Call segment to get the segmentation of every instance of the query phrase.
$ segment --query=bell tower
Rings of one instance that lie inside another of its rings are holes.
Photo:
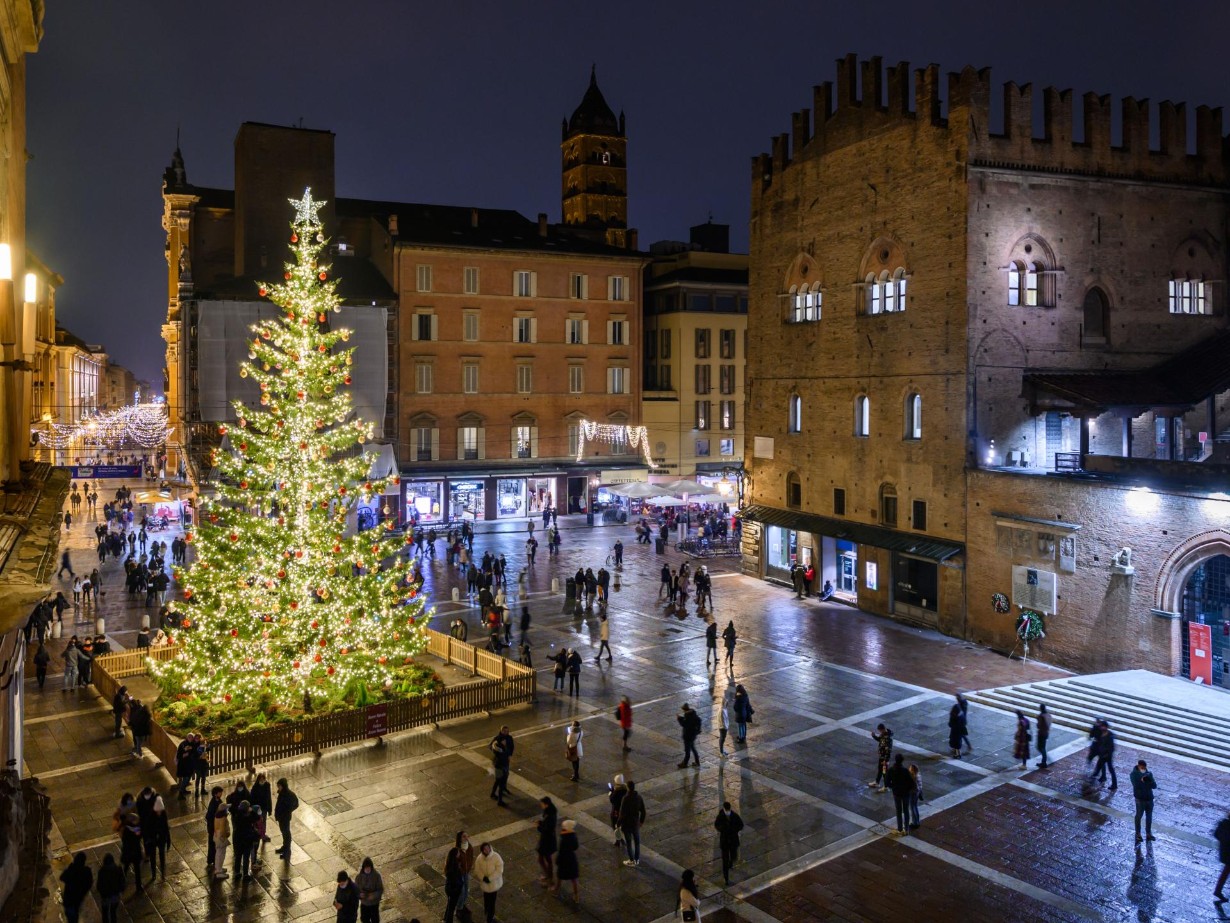
[[[564,224],[582,232],[592,232],[594,238],[624,249],[628,244],[626,148],[624,115],[615,116],[598,87],[595,72],[592,68],[589,86],[580,104],[569,119],[563,121],[562,160],[562,219]]]

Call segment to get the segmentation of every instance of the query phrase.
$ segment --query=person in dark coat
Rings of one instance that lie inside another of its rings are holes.
[[[343,870],[337,873],[337,886],[335,892],[333,905],[337,913],[336,918],[337,923],[357,923],[359,907],[359,894],[358,890],[351,881],[347,872]]]
[[[64,885],[62,897],[67,923],[78,923],[81,906],[94,884],[94,876],[86,861],[87,857],[84,852],[79,852],[74,855],[72,863],[62,872],[59,879]]]
[[[126,884],[126,877],[122,868],[117,864],[113,855],[109,853],[104,856],[98,873],[96,885],[100,901],[102,923],[117,923],[120,900]]]
[[[1154,798],[1154,791],[1157,785],[1152,773],[1147,766],[1147,762],[1141,759],[1130,774],[1130,781],[1132,786],[1136,809],[1135,814],[1135,843],[1142,843],[1141,828],[1142,815],[1145,820],[1145,839],[1151,841],[1155,839],[1151,832]]]
[[[206,828],[208,845],[207,854],[207,866],[211,876],[215,871],[216,844],[212,835],[214,824],[214,820],[219,808],[224,804],[222,797],[224,789],[220,786],[215,786],[211,792],[211,797],[206,807],[204,816]]]
[[[151,883],[159,876],[165,881],[165,864],[167,848],[171,845],[171,836],[169,823],[164,802],[161,796],[155,795],[152,807],[147,820],[142,823],[142,831],[144,846],[151,870]]]
[[[564,820],[561,824],[560,846],[557,864],[557,881],[552,890],[558,891],[563,881],[571,881],[574,903],[579,903],[579,863],[577,854],[579,846],[577,835],[575,831],[575,822],[571,820]]]
[[[455,846],[447,853],[444,871],[445,881],[445,890],[448,900],[444,917],[444,923],[453,923],[456,910],[459,905],[464,907],[468,889],[468,875],[473,862],[473,849],[464,830],[456,834]]]
[[[558,849],[556,829],[558,813],[550,797],[543,797],[540,801],[541,814],[536,826],[538,835],[537,858],[543,873],[538,882],[546,887],[552,886],[554,879],[554,857]]]
[[[194,769],[192,762],[195,749],[195,735],[190,733],[179,744],[176,751],[176,776],[179,781],[177,797],[186,798],[188,789],[194,774]]]
[[[497,800],[497,804],[502,807],[508,806],[504,800],[507,793],[511,758],[515,749],[515,742],[512,737],[508,726],[504,724],[489,745],[492,755],[495,776],[491,792],[491,798]]]
[[[965,713],[959,702],[954,702],[950,710],[948,721],[949,732],[948,745],[951,754],[954,758],[960,756],[961,744],[966,732],[966,724]]]
[[[293,813],[299,806],[299,800],[295,794],[290,788],[285,778],[281,778],[276,782],[277,796],[273,811],[273,815],[279,827],[282,837],[282,846],[275,852],[285,859],[289,859],[291,854],[292,840],[290,825]]]
[[[578,649],[574,648],[570,652],[567,658],[566,665],[568,680],[568,696],[577,695],[579,698],[579,677],[582,664],[582,659]]]
[[[147,741],[152,731],[152,719],[148,707],[139,700],[133,699],[130,705],[129,714],[129,727],[133,737],[133,747],[131,754],[139,758],[143,755],[142,745]]]
[[[731,802],[725,801],[715,820],[714,825],[719,834],[719,843],[721,854],[722,869],[725,883],[730,885],[729,870],[737,860],[738,849],[740,844],[740,833],[744,826],[743,822],[739,814],[733,810]]]
[[[747,724],[755,712],[750,703],[750,698],[742,684],[736,684],[733,706],[734,717],[736,725],[738,742],[746,742]]]
[[[1226,900],[1223,889],[1230,875],[1230,815],[1226,815],[1218,824],[1214,830],[1213,835],[1218,844],[1219,860],[1223,867],[1215,887],[1214,893],[1220,902]]]
[[[38,648],[34,656],[34,661],[36,669],[36,677],[39,690],[43,690],[51,657],[43,642],[40,641]]]
[[[1113,761],[1115,746],[1115,738],[1107,723],[1103,721],[1097,742],[1097,761],[1094,768],[1093,775],[1100,782],[1105,782],[1108,769],[1111,782],[1108,790],[1113,791],[1117,789],[1117,778]]]
[[[684,760],[678,764],[678,768],[686,768],[689,764],[689,757],[694,758],[696,766],[699,766],[699,757],[695,744],[697,738],[701,731],[701,721],[699,715],[692,709],[688,703],[684,703],[677,720],[681,728],[681,735],[684,747]]]
[[[252,787],[250,800],[253,805],[261,809],[258,825],[259,842],[270,842],[266,831],[267,819],[272,813],[273,809],[272,793],[271,786],[264,773],[259,773]]]
[[[125,816],[121,832],[121,858],[122,872],[126,880],[128,868],[132,868],[137,891],[143,891],[141,868],[143,863],[143,836],[138,815],[134,813],[129,813]]]
[[[717,641],[717,625],[715,620],[710,620],[707,626],[705,634],[706,644],[706,667],[710,666],[709,665],[710,654],[712,656],[713,665],[716,670],[718,664]]]
[[[732,619],[722,634],[725,647],[725,661],[728,671],[733,673],[734,652],[737,640],[737,633]]]
[[[635,783],[629,779],[627,783],[627,791],[620,804],[618,826],[623,836],[628,857],[624,862],[624,866],[635,867],[639,866],[640,843],[640,830],[646,819],[646,810],[644,800],[636,790]]]
[[[887,771],[885,780],[888,787],[892,792],[894,799],[898,834],[905,835],[910,818],[909,811],[910,794],[916,790],[916,784],[913,776],[904,765],[904,758],[903,754],[896,754],[893,764]]]
[[[1030,750],[1031,738],[1029,721],[1019,708],[1016,712],[1017,721],[1014,739],[1014,757],[1020,761],[1021,769],[1025,769]]]
[[[122,726],[125,715],[128,708],[129,698],[127,686],[121,685],[117,690],[112,699],[112,711],[114,722],[114,730],[113,737],[118,738],[123,737]]]
[[[558,653],[551,658],[554,662],[553,675],[553,692],[564,692],[564,676],[565,678],[568,659],[568,650],[565,648],[561,648]]]
[[[1049,765],[1047,750],[1047,743],[1049,736],[1051,724],[1051,718],[1045,703],[1039,705],[1039,711],[1035,719],[1036,733],[1036,748],[1041,758],[1037,766],[1044,769]]]

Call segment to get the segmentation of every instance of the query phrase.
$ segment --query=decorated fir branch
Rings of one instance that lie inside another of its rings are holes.
[[[297,201],[290,242],[293,255],[280,285],[261,285],[259,293],[281,308],[280,316],[254,324],[249,359],[240,370],[260,387],[257,407],[234,401],[237,425],[218,427],[225,441],[213,454],[220,497],[202,510],[195,535],[185,536],[195,550],[194,566],[176,571],[187,603],[185,629],[176,640],[184,653],[173,661],[153,667],[164,691],[237,707],[263,700],[294,706],[307,694],[337,696],[349,688],[362,698],[394,685],[399,669],[426,646],[422,600],[410,568],[387,533],[394,523],[387,517],[382,527],[346,536],[347,516],[358,501],[382,500],[387,481],[367,478],[371,460],[356,449],[371,435],[370,425],[353,417],[349,392],[354,349],[343,347],[351,331],[329,327],[329,315],[340,308],[329,266],[318,261],[326,240],[309,190]]]

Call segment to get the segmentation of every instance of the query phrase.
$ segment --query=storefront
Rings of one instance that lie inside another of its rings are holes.
[[[555,506],[555,499],[557,492],[557,479],[553,477],[532,477],[527,479],[526,484],[528,499],[528,509],[530,515],[541,514],[542,510],[550,509]]]
[[[482,520],[486,518],[486,482],[482,480],[450,480],[448,484],[449,508],[449,520],[454,522]]]
[[[501,478],[496,480],[496,518],[523,518],[528,515],[527,500],[527,482],[525,478]]]
[[[767,526],[764,530],[766,575],[787,581],[791,581],[791,569],[796,561],[805,564],[799,557],[799,534],[796,530],[777,526]],[[810,546],[806,549],[808,561],[810,559]]]
[[[405,506],[407,518],[417,517],[419,524],[441,522],[445,517],[445,508],[443,503],[444,489],[444,481],[418,481],[404,483]]]

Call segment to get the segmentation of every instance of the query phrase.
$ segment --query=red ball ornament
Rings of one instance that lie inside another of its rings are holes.
[[[305,394],[303,391],[299,391],[295,394],[299,400],[303,400],[305,398]]]
[[[323,659],[320,653],[315,654],[313,659],[315,663],[321,663]]]
[[[246,490],[248,487],[248,482],[246,481],[241,481],[239,485],[241,490]]]
[[[193,541],[193,533],[185,533],[185,542],[190,543]],[[212,521],[216,521],[216,516]]]
[[[300,666],[300,661],[296,660],[292,662],[292,667],[297,670]]]
[[[279,579],[285,579],[286,575],[286,570],[280,570],[276,573]]]
[[[323,648],[327,646],[327,639],[323,638],[321,638],[319,642],[319,646]]]
[[[241,443],[239,447],[241,451],[246,451],[248,447],[246,441],[245,443]]]
[[[291,274],[288,270],[288,272],[284,273],[284,279],[288,281],[291,279]]]
[[[415,619],[416,618],[412,617],[408,620],[409,625],[413,626],[415,623]]]
[[[227,428],[224,426],[219,426],[218,430],[220,435],[225,435],[227,432]]]
[[[318,323],[324,323],[327,319],[325,313],[318,314]]]
[[[396,641],[400,640],[400,634],[396,632],[394,632],[392,636],[394,641]]]
[[[341,549],[341,545],[335,544],[332,548],[332,553],[336,554],[340,553]]]
[[[344,384],[349,385],[353,382],[352,381],[351,376],[347,375],[344,379]]]
[[[301,550],[296,550],[294,554],[297,559],[299,559],[303,557],[303,551]]]
[[[310,628],[314,630],[319,627],[319,623],[317,620],[313,620],[310,624]]]
[[[386,664],[387,662],[387,658],[386,656],[382,656],[378,658],[378,663],[382,665]]]
[[[412,663],[412,658],[408,656],[404,658],[403,663],[408,665],[408,664]]]
[[[345,647],[341,648],[339,653],[342,655],[346,655],[348,653],[349,649]]]
[[[232,701],[232,697],[230,694],[226,694],[223,696],[225,703],[229,703]]]
[[[399,485],[400,483],[400,477],[395,475],[392,479],[392,483],[395,485]]]
[[[341,486],[339,489],[339,494],[344,496],[346,494],[347,490],[346,486]]]
[[[267,296],[267,288],[263,285],[261,285],[258,290],[261,297]]]
[[[263,673],[263,677],[268,679],[271,675],[270,671],[264,671]]]
[[[235,533],[230,533],[228,537],[231,542],[238,542],[239,536]]]
[[[183,592],[183,596],[185,600],[191,599],[194,592],[190,589],[185,589]]]
[[[327,273],[323,270],[319,272],[318,277],[323,283],[327,278]]]
[[[299,447],[300,451],[306,451],[308,448],[308,442],[300,442]]]
[[[332,666],[328,666],[326,673],[330,676],[334,675],[336,669]]]
[[[297,233],[292,233],[290,240],[293,243],[297,243],[299,239]]]
[[[238,636],[238,630],[234,628],[230,630],[230,634],[233,638]]]
[[[296,601],[291,601],[289,605],[292,610],[297,610],[298,606],[298,602]]]

